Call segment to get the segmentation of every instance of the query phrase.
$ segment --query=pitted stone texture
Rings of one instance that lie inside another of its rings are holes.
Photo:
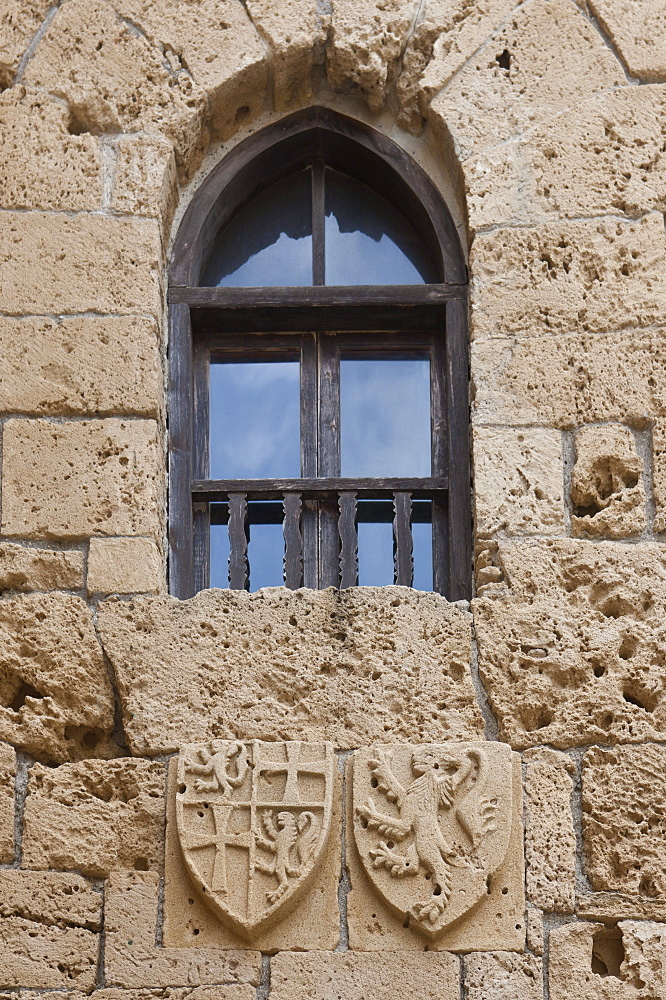
[[[588,751],[583,759],[583,823],[587,873],[594,890],[618,891],[627,894],[653,898],[666,896],[666,814],[664,808],[666,793],[666,747],[648,746],[620,747],[608,750],[597,748]]]
[[[83,552],[37,548],[29,548],[18,544],[8,543],[0,543],[0,591],[11,590],[28,591],[39,590],[78,589],[82,587],[84,566]]]
[[[652,436],[653,456],[653,490],[655,511],[654,522],[654,529],[657,533],[666,531],[666,419],[661,417],[654,420]]]
[[[636,439],[628,428],[617,424],[582,427],[574,437],[575,457],[571,480],[572,528],[574,534],[614,538],[629,537],[641,534],[646,527],[645,496],[643,477],[643,462],[637,451]]]
[[[166,590],[165,569],[164,561],[154,540],[149,538],[92,538],[90,542],[86,587],[89,593],[129,593],[162,592]]]
[[[158,218],[166,234],[171,224],[178,197],[176,162],[171,143],[155,136],[130,136],[119,137],[115,143],[116,162],[111,207],[118,212]]]
[[[177,0],[115,0],[115,9],[124,17],[138,25],[158,52],[163,53],[170,66],[182,76],[184,69],[195,82],[196,93],[204,92],[209,106],[213,138],[226,140],[242,125],[248,124],[262,109],[266,95],[267,69],[266,50],[253,25],[242,0],[199,0],[192,2]]]
[[[36,208],[58,210],[93,210],[99,207],[102,194],[101,168],[98,141],[90,135],[71,135],[68,130],[69,116],[64,106],[47,95],[18,86],[0,94],[0,207],[4,209]]]
[[[102,897],[100,893],[92,889],[88,882],[78,874],[30,871],[8,869],[0,871],[0,916],[3,920],[9,917],[16,917],[50,926],[65,927],[79,927],[98,932],[102,922]]]
[[[111,761],[91,760],[73,764],[64,764],[55,769],[36,764],[30,769],[24,819],[23,864],[36,869],[76,869],[89,876],[103,878],[116,869],[161,870],[163,859],[165,771],[164,763],[123,758]]]
[[[275,110],[284,110],[299,102],[306,102],[312,97],[312,79],[314,47],[324,41],[323,33],[318,25],[318,12],[316,0],[292,0],[288,3],[277,4],[270,0],[247,0],[247,9],[255,25],[272,49],[273,95]]]
[[[527,949],[535,955],[540,956],[544,955],[544,924],[543,915],[540,910],[528,905],[526,915],[526,941]]]
[[[133,990],[149,987],[192,987],[218,983],[259,985],[261,971],[261,955],[258,951],[213,949],[157,948],[155,942],[158,906],[159,874],[152,872],[115,873],[107,880],[105,894],[105,982],[107,986],[118,986]],[[218,998],[207,993],[198,1000],[226,1000],[225,995]],[[237,1000],[234,992],[229,999]]]
[[[564,525],[564,513],[561,433],[555,430],[536,428],[482,428],[473,430],[473,456],[475,480],[475,504],[477,532],[484,536],[499,533],[510,535],[562,532]]]
[[[113,218],[101,215],[46,213],[5,212],[0,233],[0,299],[6,312],[14,314],[92,313],[147,313],[160,317],[162,306],[161,283],[162,255],[158,222],[146,219]]]
[[[319,952],[299,953],[281,952],[271,961],[271,999],[276,1000],[337,1000],[343,996],[346,1000],[460,1000],[458,962],[453,956],[442,953],[403,953],[369,954],[360,952],[332,953]]]
[[[552,0],[548,4],[533,0],[515,11],[432,102],[431,114],[445,123],[453,137],[458,157],[463,161],[485,148],[515,138],[551,116],[561,112],[601,91],[624,85],[626,78],[621,66],[588,19],[567,0]]]
[[[161,535],[161,503],[163,494],[161,449],[159,445],[157,424],[151,420],[110,419],[56,423],[44,420],[9,420],[3,430],[2,528],[8,534],[37,539],[82,538],[93,535]]]
[[[24,987],[42,989],[77,989],[87,994],[93,989],[96,979],[99,941],[98,935],[86,929],[74,926],[58,926],[17,916],[3,916],[0,926],[0,981],[5,986],[11,986],[17,983]]]
[[[472,275],[472,332],[475,339],[502,336],[533,337],[556,333],[612,332],[629,327],[659,325],[663,319],[663,301],[666,294],[666,238],[661,214],[652,213],[639,221],[626,223],[612,218],[548,224],[532,228],[506,229],[476,236],[470,258],[470,271]]]
[[[184,178],[199,164],[203,150],[206,95],[183,68],[175,53],[171,52],[171,62],[166,62],[162,51],[120,17],[106,0],[68,0],[59,9],[40,41],[25,70],[24,83],[43,88],[66,101],[79,131],[95,133],[145,130],[164,134],[174,145],[177,160]]]
[[[609,37],[631,75],[646,81],[658,81],[666,79],[666,9],[661,0],[642,0],[638,3],[627,0],[590,0],[589,7]]]
[[[11,86],[23,54],[53,5],[52,0],[4,0],[0,17],[0,87],[5,88]]]
[[[469,674],[471,617],[439,596],[402,588],[358,588],[345,591],[271,588],[251,594],[240,591],[210,590],[182,602],[169,598],[140,598],[128,603],[110,599],[99,607],[99,623],[105,649],[116,671],[129,743],[135,753],[169,753],[183,743],[213,738],[330,740],[343,749],[367,744],[390,735],[392,740],[474,739],[483,735],[483,725]]]
[[[633,897],[619,893],[605,892],[597,892],[577,896],[576,903],[576,914],[583,919],[600,920],[606,923],[613,923],[619,920],[655,921],[666,924],[666,899],[652,899],[645,897]]]
[[[124,990],[117,988],[95,989],[95,1000],[256,1000],[256,988],[249,985],[215,985],[208,986],[177,988],[166,987]],[[0,1000],[41,1000],[43,993],[26,990],[20,990],[4,993],[0,991]],[[85,1000],[86,994],[76,991],[53,991],[48,1000]]]
[[[509,952],[484,953],[469,954],[464,958],[465,976],[465,989],[468,1000],[536,1000],[543,1000],[543,976],[541,959],[529,954],[519,955]]]
[[[44,317],[0,317],[0,355],[4,359],[0,377],[0,411],[40,415],[90,414],[97,416],[116,413],[157,416],[162,400],[162,376],[156,323],[146,317],[66,317],[60,322]]]
[[[0,743],[0,864],[12,863],[15,853],[14,836],[16,755],[15,750],[7,744]]]
[[[507,337],[479,340],[472,344],[473,411],[475,424],[524,425],[538,423],[568,429],[587,423],[613,420],[641,428],[654,414],[666,415],[666,335],[664,329],[630,330],[605,335],[580,333],[513,340]]]
[[[0,601],[0,737],[40,759],[59,762],[65,760],[107,755],[119,752],[111,740],[114,716],[113,695],[102,653],[94,630],[90,611],[78,596],[55,593],[26,595]]]
[[[388,85],[394,74],[416,11],[414,0],[371,0],[362,6],[354,0],[332,0],[332,27],[328,51],[328,78],[334,89],[344,89],[353,86],[359,88],[366,98],[371,110],[379,111],[384,103]]]
[[[553,929],[550,936],[549,969],[550,996],[562,1000],[662,1000],[666,986],[663,972],[664,926],[659,924],[622,921],[615,927],[607,927],[600,923],[572,923]]]
[[[525,765],[525,826],[526,882],[528,899],[546,912],[573,913],[575,904],[575,877],[576,841],[571,804],[573,785],[574,762],[564,754],[544,748],[526,751],[523,758]]]

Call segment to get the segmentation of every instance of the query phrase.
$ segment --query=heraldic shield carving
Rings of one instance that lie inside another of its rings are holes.
[[[434,938],[466,914],[486,895],[488,878],[500,867],[507,853],[512,823],[512,764],[510,747],[500,743],[448,743],[378,747],[356,751],[353,761],[353,822],[356,844],[362,864],[374,888],[394,912],[427,937]]]
[[[178,765],[178,788],[176,796],[176,819],[181,850],[188,873],[208,906],[233,929],[248,937],[280,919],[307,890],[321,863],[330,830],[335,760],[332,745],[323,743],[212,740],[208,743],[187,746],[181,750]]]

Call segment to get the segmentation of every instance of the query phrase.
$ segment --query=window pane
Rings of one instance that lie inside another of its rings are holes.
[[[438,277],[429,254],[422,240],[410,222],[389,202],[364,184],[338,172],[328,169],[325,173],[325,233],[326,285],[360,285],[414,284],[437,281]]]
[[[250,591],[256,591],[263,587],[276,586],[283,586],[283,571],[284,541],[281,511],[281,504],[276,504],[276,516],[280,517],[280,522],[276,524],[250,524],[250,537],[248,551],[250,574]],[[252,504],[249,504],[251,518],[251,512]]]
[[[412,520],[413,562],[414,567],[413,586],[416,590],[433,591],[432,540],[432,523],[416,523]],[[430,510],[432,505],[428,503],[420,503],[416,502],[413,506],[414,517],[419,507],[428,507],[428,512],[426,516],[431,517]]]
[[[233,362],[212,363],[210,367],[210,476],[215,479],[296,478],[300,475],[300,366],[298,361],[279,361]]]
[[[253,198],[230,222],[218,237],[201,279],[201,284],[208,286],[269,286],[310,285],[312,281],[312,227],[310,170],[288,176],[269,186]]]
[[[384,586],[393,584],[394,578],[393,526],[391,522],[385,523],[358,521],[358,551],[359,585],[364,586]],[[359,503],[359,518],[363,516],[363,504]]]
[[[210,588],[228,589],[229,585],[228,574],[228,564],[230,552],[228,529],[228,524],[211,524],[210,529]]]
[[[429,361],[425,359],[394,360],[390,359],[364,360],[343,359],[340,363],[341,450],[341,476],[348,477],[421,477],[430,476],[431,462],[430,407],[430,384]]]

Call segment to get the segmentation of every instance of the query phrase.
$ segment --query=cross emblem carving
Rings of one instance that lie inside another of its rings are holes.
[[[301,741],[288,741],[283,744],[286,749],[287,761],[273,761],[262,758],[257,770],[259,776],[263,774],[273,775],[283,773],[287,775],[286,785],[282,801],[296,803],[301,802],[298,785],[298,778],[299,774],[327,775],[329,771],[329,764],[328,760],[314,761],[300,761],[302,745]]]
[[[199,834],[188,831],[185,847],[189,850],[198,850],[213,846],[215,847],[215,857],[211,884],[211,888],[224,897],[228,895],[226,856],[226,847],[231,846],[244,848],[249,851],[253,845],[253,835],[251,831],[239,832],[228,832],[228,825],[230,817],[234,809],[232,805],[212,805],[214,825],[214,832],[208,832]]]

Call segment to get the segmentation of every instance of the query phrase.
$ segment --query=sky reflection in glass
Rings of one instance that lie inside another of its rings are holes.
[[[430,475],[431,465],[430,404],[430,373],[428,359],[344,360],[340,361],[340,396],[341,476],[346,477],[424,477]]]
[[[227,524],[211,524],[210,529],[210,588],[228,589],[229,585],[228,576],[228,564],[230,553],[229,537]]]
[[[210,477],[219,479],[296,478],[300,476],[300,366],[298,361],[212,363],[210,369]]]
[[[393,504],[386,503],[382,521],[363,521],[365,504],[361,500],[358,505],[359,518],[358,527],[358,544],[359,586],[386,586],[394,583]],[[413,553],[413,588],[430,592],[433,587],[432,560],[432,523],[412,523]],[[431,517],[431,503],[422,501],[414,504],[414,514],[419,507],[421,515]],[[427,507],[427,512],[421,513]]]

